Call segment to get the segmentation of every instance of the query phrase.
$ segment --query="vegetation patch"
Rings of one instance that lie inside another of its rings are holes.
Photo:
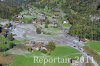
[[[68,24],[62,24],[63,27],[66,28],[70,27],[72,25]]]
[[[85,44],[90,47],[100,53],[100,41],[90,41]]]
[[[32,23],[33,17],[28,15],[24,15],[22,19],[22,22],[27,23]]]
[[[6,38],[2,36],[0,36],[0,52],[5,51],[6,51],[11,48],[14,48],[12,47],[16,45],[12,42],[14,41],[10,41]]]
[[[45,24],[39,26],[43,27],[41,28],[45,30],[43,30],[44,34],[51,35],[58,33],[62,33],[62,30],[58,27],[54,27],[54,25],[52,24],[48,24],[48,28],[45,28]]]

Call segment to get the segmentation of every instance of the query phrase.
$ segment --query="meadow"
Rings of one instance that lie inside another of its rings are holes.
[[[90,41],[85,44],[87,45],[91,48],[98,52],[100,52],[100,41]]]
[[[57,61],[54,63],[49,63],[49,62],[45,64],[44,64],[43,60],[42,63],[34,63],[34,57],[36,56],[40,58],[47,58],[45,59],[54,58],[58,58],[56,57],[65,58],[70,58],[68,57],[72,58],[79,57],[81,56],[80,52],[75,49],[68,46],[57,46],[56,48],[50,55],[44,54],[39,51],[34,51],[33,53],[24,55],[25,56],[21,55],[16,55],[11,65],[12,66],[57,66],[55,65],[60,66],[70,66],[70,64],[68,63],[58,63]]]

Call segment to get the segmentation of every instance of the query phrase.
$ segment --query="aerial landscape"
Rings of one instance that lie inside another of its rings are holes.
[[[0,66],[100,66],[100,0],[0,0]]]

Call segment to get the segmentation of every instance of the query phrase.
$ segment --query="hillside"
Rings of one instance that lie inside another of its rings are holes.
[[[46,8],[46,11],[50,13],[54,13],[55,8],[56,9],[59,9],[63,11],[65,14],[65,16],[64,17],[60,17],[58,18],[62,20],[60,21],[65,20],[69,20],[69,21],[72,26],[70,29],[69,34],[75,36],[77,36],[81,38],[87,38],[93,40],[100,40],[100,27],[99,29],[100,25],[100,16],[99,18],[100,14],[100,1],[98,0],[85,0],[87,1],[83,0],[52,0],[54,1],[48,0],[41,0],[39,1],[38,2],[38,3],[34,1],[33,6],[34,6],[40,9],[45,10]]]
[[[27,6],[25,5],[31,3],[32,0],[25,0],[27,1],[23,0],[1,0],[0,3],[0,18],[9,19],[13,18],[11,17],[17,14],[20,14],[18,13],[22,11],[22,5],[25,6]]]

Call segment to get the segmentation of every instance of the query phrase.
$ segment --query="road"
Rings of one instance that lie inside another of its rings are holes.
[[[82,53],[84,57],[88,58],[90,61],[91,59],[94,66],[99,66],[97,62],[94,60],[92,56],[88,55],[87,56],[87,51],[86,53],[82,47],[82,46],[86,46],[84,44],[84,42],[78,40],[78,38],[76,37],[71,36],[65,33],[65,32],[64,30],[64,35],[66,38],[68,42],[69,46],[70,46],[76,49]],[[83,66],[81,63],[79,66]]]

